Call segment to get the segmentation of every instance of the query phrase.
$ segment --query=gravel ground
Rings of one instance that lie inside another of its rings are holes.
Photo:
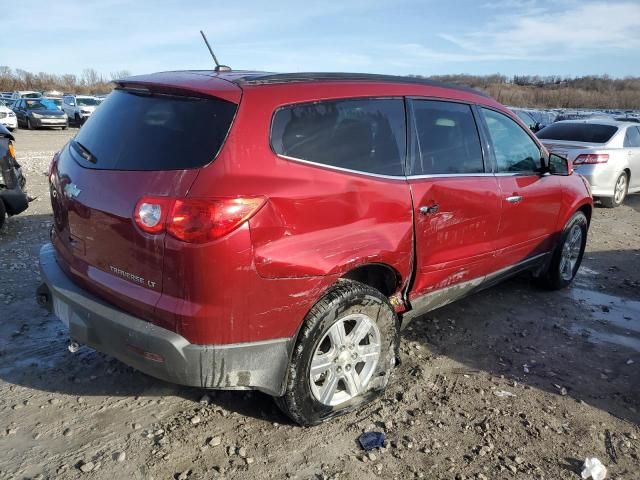
[[[640,196],[630,197],[624,206],[613,210],[599,208],[595,211],[583,267],[571,289],[550,293],[534,289],[527,277],[517,278],[415,320],[403,335],[400,367],[383,399],[359,411],[315,428],[304,429],[292,424],[277,410],[270,398],[259,393],[210,392],[168,384],[140,374],[113,359],[84,347],[76,354],[68,353],[64,327],[35,304],[34,292],[39,283],[36,252],[47,239],[51,216],[45,173],[52,154],[76,132],[70,131],[16,131],[17,152],[28,177],[30,194],[38,197],[25,214],[9,219],[0,236],[0,479],[46,478],[67,479],[109,479],[309,478],[578,479],[585,457],[598,457],[609,469],[608,479],[640,479]],[[365,456],[357,445],[358,435],[371,430],[386,432],[387,447]]]

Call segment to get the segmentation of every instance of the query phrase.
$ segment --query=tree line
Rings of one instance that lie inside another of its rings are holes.
[[[480,76],[459,74],[426,77],[422,75],[413,76],[438,80],[468,86],[485,92],[503,104],[519,107],[548,108],[636,109],[640,109],[640,77],[612,78],[607,75],[574,77],[526,75],[515,75],[510,77],[498,74]],[[0,66],[0,91],[29,90],[43,91],[59,90],[57,91],[90,94],[108,93],[113,87],[113,81],[131,75],[127,70],[112,72],[106,77],[91,68],[84,69],[80,75],[70,74],[54,74],[43,72],[34,73],[19,69],[12,69],[7,66]]]
[[[72,74],[54,74],[43,72],[34,73],[20,69],[12,69],[7,66],[0,66],[0,91],[31,90],[43,92],[54,90],[82,94],[100,94],[109,93],[113,87],[112,81],[132,75],[126,70],[111,72],[107,78],[92,68],[84,69],[80,75]]]
[[[575,77],[519,75],[508,77],[497,74],[484,76],[460,75],[450,75],[430,77],[437,80],[469,86],[485,92],[503,104],[518,107],[549,108],[578,108],[635,110],[640,109],[640,77],[629,77],[620,79],[612,78],[606,75]]]

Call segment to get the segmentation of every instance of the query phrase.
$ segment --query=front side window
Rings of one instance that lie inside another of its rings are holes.
[[[498,172],[513,173],[533,173],[539,170],[540,165],[541,153],[537,145],[533,140],[517,123],[507,116],[489,109],[481,108],[488,129],[496,159]]]
[[[382,99],[368,98],[325,101],[287,106],[276,111],[273,119],[271,131],[271,144],[276,154],[288,157],[355,171],[394,176],[403,175],[406,146],[404,103],[402,99]]]
[[[640,132],[637,127],[631,127],[627,128],[624,144],[624,148],[631,148],[640,147]]]
[[[411,171],[411,175],[450,174],[460,174],[479,173],[484,171],[484,167],[481,146],[478,132],[470,105],[442,101],[420,100],[411,101],[414,121],[414,128],[416,140]]]

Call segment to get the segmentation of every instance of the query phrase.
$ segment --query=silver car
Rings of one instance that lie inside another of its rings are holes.
[[[619,206],[624,200],[627,194],[640,192],[640,127],[637,123],[616,121],[607,119],[590,119],[586,120],[570,120],[557,122],[539,131],[537,135],[548,150],[572,161],[575,171],[585,177],[591,186],[593,196],[600,199],[603,206],[611,208]]]

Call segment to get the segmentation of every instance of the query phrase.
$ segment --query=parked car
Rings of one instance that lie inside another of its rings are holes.
[[[91,115],[99,103],[94,97],[82,95],[64,95],[63,98],[62,109],[74,123],[78,126],[82,125]]]
[[[540,128],[539,122],[535,120],[531,114],[527,111],[522,109],[516,108],[510,108],[511,111],[516,114],[525,125],[533,132],[537,132]]]
[[[566,160],[547,153],[535,136],[504,107],[477,91],[422,79],[358,74],[295,74],[171,72],[123,79],[75,136],[51,161],[50,187],[54,218],[51,240],[39,253],[42,279],[37,298],[68,326],[73,348],[81,343],[111,355],[152,376],[187,385],[224,389],[257,389],[276,397],[278,405],[299,424],[316,424],[372,400],[384,390],[396,363],[399,329],[414,315],[439,307],[514,274],[529,270],[548,288],[563,288],[573,280],[583,255],[593,203],[585,179],[572,173]]]
[[[9,131],[13,131],[17,126],[17,119],[15,113],[7,106],[5,102],[0,101],[0,124],[6,127]]]
[[[42,94],[39,92],[26,90],[24,91],[15,91],[12,93],[11,100],[18,100],[24,98],[28,98],[35,99],[42,98]]]
[[[616,207],[622,204],[627,194],[640,192],[640,130],[638,124],[630,122],[618,122],[614,120],[591,119],[579,121],[564,121],[555,123],[538,132],[538,137],[549,150],[567,158],[572,162],[575,170],[589,181],[593,196],[598,198],[603,206],[610,208]]]
[[[46,99],[33,99],[25,98],[17,101],[14,105],[13,109],[16,115],[18,126],[22,126],[31,129],[35,129],[45,127],[59,127],[64,130],[68,127],[68,118],[66,114],[57,108],[56,104]]]
[[[4,224],[7,215],[12,216],[21,213],[28,208],[28,199],[26,191],[26,180],[16,159],[13,135],[2,125],[0,125],[0,229]]]

